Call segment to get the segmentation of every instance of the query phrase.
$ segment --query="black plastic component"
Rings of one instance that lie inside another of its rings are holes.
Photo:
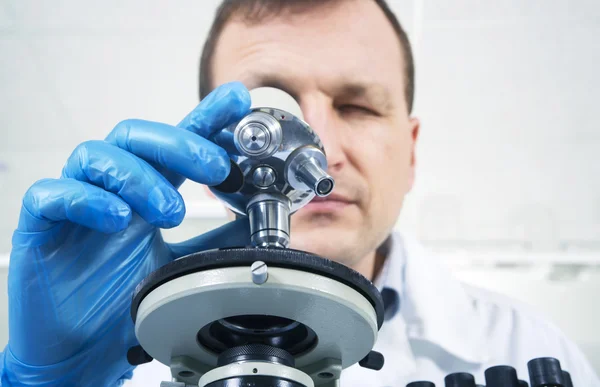
[[[281,349],[261,344],[252,344],[228,349],[219,355],[217,366],[220,367],[230,364],[241,362],[247,362],[251,361],[265,363],[278,364],[290,367],[295,367],[295,362],[294,357],[289,353]],[[297,382],[280,378],[281,377],[273,376],[260,375],[260,366],[258,365],[252,371],[259,375],[245,375],[232,377],[210,383],[205,387],[251,387],[258,386],[281,387],[307,387]]]
[[[573,387],[571,376],[568,371],[562,371],[564,387]]]
[[[242,171],[238,165],[234,161],[230,159],[230,173],[223,182],[217,185],[213,186],[213,188],[224,193],[234,193],[238,191],[243,187],[244,183],[244,176]]]
[[[201,328],[197,334],[197,340],[199,344],[213,352],[219,354],[230,348],[253,344],[261,344],[282,349],[294,356],[298,356],[311,350],[317,343],[317,337],[315,332],[304,324],[285,318],[267,315],[239,315],[212,322]]]
[[[262,361],[272,363],[281,364],[290,367],[295,367],[295,361],[293,356],[284,350],[266,345],[258,344],[252,344],[233,348],[232,348],[225,351],[219,355],[217,364],[219,367],[234,363],[249,361]]]
[[[564,387],[563,375],[559,360],[547,357],[545,358],[537,358],[528,362],[528,368],[531,387]]]
[[[136,366],[139,365],[151,362],[154,359],[139,345],[129,348],[127,355],[127,359],[130,365]]]
[[[211,383],[205,386],[208,387],[253,387],[258,386],[281,387],[306,387],[305,385],[295,382],[271,376],[255,375],[257,376],[249,376],[235,377],[217,381]]]
[[[340,263],[333,261],[302,251],[287,249],[250,248],[242,247],[210,250],[189,255],[173,261],[163,266],[146,277],[135,289],[131,307],[131,317],[135,324],[138,307],[142,301],[152,290],[173,279],[199,271],[228,267],[250,266],[253,262],[260,260],[272,267],[279,267],[299,270],[312,273],[336,280],[354,289],[366,298],[374,308],[377,318],[378,329],[382,326],[384,319],[384,309],[381,294],[371,281],[352,269]]]
[[[516,370],[510,366],[501,366],[489,367],[485,372],[486,387],[519,387],[519,383]]]
[[[394,317],[400,308],[400,298],[398,293],[396,290],[389,288],[383,288],[381,292],[384,308],[384,318],[386,321]]]
[[[359,361],[359,365],[364,368],[380,371],[383,367],[385,361],[384,357],[381,353],[374,351],[370,351],[363,359]]]
[[[561,370],[561,365],[558,359],[548,357],[532,359],[527,363],[531,384],[518,378],[516,369],[510,366],[503,365],[491,367],[485,370],[484,375],[485,375],[486,385],[476,384],[473,376],[468,373],[455,373],[449,374],[444,378],[445,387],[553,387],[574,387],[569,372]],[[408,384],[406,387],[435,387],[434,383],[427,381],[416,381]]]
[[[445,387],[476,387],[475,380],[472,374],[466,373],[454,373],[446,376],[444,380],[445,384]]]

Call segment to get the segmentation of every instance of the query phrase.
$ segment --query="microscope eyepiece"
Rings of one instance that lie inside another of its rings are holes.
[[[296,174],[297,178],[305,184],[306,184],[307,188],[313,191],[317,196],[322,197],[329,195],[333,189],[334,185],[334,181],[319,165],[317,161],[311,158],[297,168]]]
[[[319,196],[326,196],[330,194],[333,189],[334,185],[334,181],[331,177],[328,177],[321,179],[317,184],[316,194]]]
[[[290,185],[298,190],[305,191],[312,191],[318,196],[323,197],[329,195],[332,191],[334,187],[334,179],[323,170],[327,165],[325,154],[319,149],[313,146],[308,145],[299,148],[290,155],[286,163],[285,176]]]

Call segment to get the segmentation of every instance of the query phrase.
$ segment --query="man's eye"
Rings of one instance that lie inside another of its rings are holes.
[[[338,109],[341,113],[346,114],[354,114],[379,115],[375,111],[369,108],[362,106],[358,105],[354,105],[346,104],[348,105],[344,105],[338,106]]]

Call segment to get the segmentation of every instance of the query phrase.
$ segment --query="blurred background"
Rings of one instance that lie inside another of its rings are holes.
[[[593,0],[513,0],[493,1],[469,0],[398,0],[389,2],[411,38],[416,60],[416,115],[422,119],[416,186],[409,196],[397,227],[416,236],[429,248],[438,252],[462,280],[519,298],[550,318],[582,347],[600,373],[600,308],[600,137],[595,106],[600,98],[600,78],[597,71],[600,55],[600,2]],[[63,164],[75,146],[84,140],[103,139],[116,123],[126,118],[139,118],[175,124],[197,104],[197,80],[199,55],[217,4],[218,0],[180,0],[176,2],[140,0],[106,0],[101,2],[74,0],[0,0],[0,349],[7,343],[6,276],[13,230],[16,226],[22,196],[31,184],[42,177],[59,177]],[[167,240],[181,241],[224,223],[224,211],[193,182],[182,186],[188,215],[181,227],[164,232]]]

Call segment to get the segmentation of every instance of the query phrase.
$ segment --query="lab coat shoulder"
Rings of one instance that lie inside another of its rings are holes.
[[[571,340],[550,320],[530,305],[495,292],[465,284],[463,284],[466,294],[471,300],[484,326],[488,342],[492,349],[489,361],[490,365],[507,364],[517,369],[519,375],[527,375],[527,362],[532,359],[543,357],[553,357],[559,360],[563,369],[569,372],[572,376],[574,385],[589,386],[600,386],[600,381],[592,367],[579,347]]]

